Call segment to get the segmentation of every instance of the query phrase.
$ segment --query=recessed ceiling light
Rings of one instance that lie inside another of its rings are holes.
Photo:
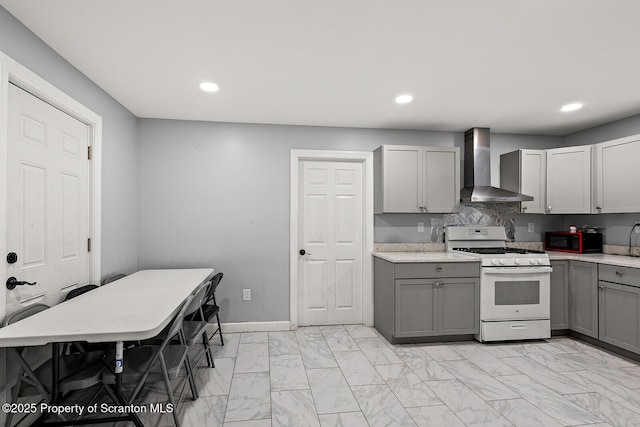
[[[403,94],[405,95],[400,95],[395,98],[395,102],[399,104],[404,104],[412,102],[413,98],[413,96],[408,94]]]
[[[561,109],[562,112],[569,112],[577,110],[583,107],[583,104],[578,102],[576,103],[572,103],[564,105]]]
[[[219,86],[217,84],[210,82],[201,82],[199,86],[201,90],[205,91],[206,92],[216,92],[219,90]]]

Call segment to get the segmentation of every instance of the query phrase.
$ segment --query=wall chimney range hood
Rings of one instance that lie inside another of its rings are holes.
[[[490,128],[473,128],[465,131],[464,164],[464,187],[461,191],[461,202],[511,202],[532,201],[534,197],[491,186]]]

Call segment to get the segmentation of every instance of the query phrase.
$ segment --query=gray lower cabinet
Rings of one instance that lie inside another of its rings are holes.
[[[394,337],[401,337],[432,336],[438,334],[437,327],[437,283],[435,279],[401,279],[395,281],[395,324]]]
[[[599,340],[633,352],[640,352],[640,288],[633,286],[619,284],[602,281],[599,281]]]
[[[598,264],[579,261],[572,261],[570,265],[569,296],[569,329],[574,331],[598,339]]]
[[[552,261],[551,265],[553,269],[550,279],[550,318],[551,330],[564,330],[569,329],[569,261]]]
[[[433,279],[400,279],[395,281],[395,329],[394,336],[398,338],[443,335],[473,334],[479,332],[479,314],[477,301],[479,292],[478,279],[474,278],[453,278]]]
[[[413,338],[439,336],[475,334],[479,333],[479,263],[393,263],[374,256],[374,325],[378,331],[390,341],[400,338]]]

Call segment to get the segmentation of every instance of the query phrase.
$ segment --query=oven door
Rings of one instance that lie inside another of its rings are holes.
[[[553,268],[546,266],[538,267],[481,267],[480,317],[482,321],[519,320],[550,319],[550,274]]]

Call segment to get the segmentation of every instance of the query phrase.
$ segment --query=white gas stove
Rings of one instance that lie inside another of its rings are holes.
[[[446,251],[466,254],[481,261],[480,293],[480,331],[476,338],[480,341],[494,341],[550,338],[550,277],[551,269],[548,255],[544,252],[506,247],[507,237],[504,227],[490,226],[448,226],[445,233]]]

